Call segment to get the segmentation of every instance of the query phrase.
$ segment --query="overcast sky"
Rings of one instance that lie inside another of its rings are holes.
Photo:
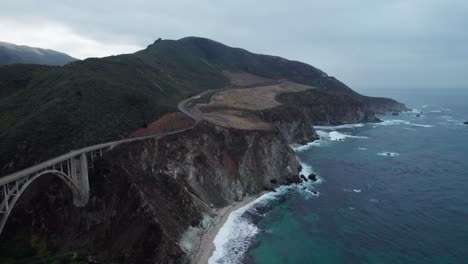
[[[265,0],[248,1],[238,0],[169,0],[165,1],[119,0],[0,0],[0,41],[52,49],[64,52],[81,59],[133,52],[144,48],[158,38],[177,39],[187,36],[198,36],[210,38],[231,46],[241,47],[254,52],[276,55],[305,62],[315,66],[349,84],[352,88],[407,87],[468,87],[468,0],[396,0],[392,1],[364,0],[321,1],[309,0],[285,1]]]

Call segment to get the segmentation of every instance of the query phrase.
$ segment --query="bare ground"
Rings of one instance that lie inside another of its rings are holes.
[[[192,126],[194,122],[191,118],[184,114],[179,112],[172,112],[164,115],[158,119],[137,130],[132,132],[129,136],[129,138],[139,137],[159,134],[168,132],[175,131],[186,128]]]
[[[220,126],[241,129],[254,130],[252,129],[267,130],[272,129],[272,124],[266,122],[260,119],[254,112],[273,108],[282,104],[276,100],[278,95],[282,93],[301,92],[305,91],[309,89],[314,89],[314,87],[299,84],[287,81],[282,81],[275,84],[245,88],[228,89],[217,92],[210,96],[208,103],[199,103],[191,106],[189,110],[202,118],[202,119]]]

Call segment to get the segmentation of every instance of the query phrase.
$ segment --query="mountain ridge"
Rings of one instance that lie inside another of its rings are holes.
[[[139,52],[100,58],[92,58],[72,62],[60,67],[48,66],[16,65],[0,66],[0,94],[4,95],[0,100],[0,170],[3,175],[77,148],[126,137],[132,132],[163,115],[177,110],[177,103],[183,99],[206,90],[223,88],[230,84],[229,79],[223,74],[224,70],[238,71],[272,79],[287,79],[298,83],[319,87],[327,94],[344,94],[364,107],[374,100],[358,94],[341,82],[310,65],[275,56],[255,54],[239,48],[232,48],[218,42],[203,38],[190,37],[177,40],[159,40]],[[405,110],[404,106],[391,99],[382,99],[388,106],[386,110]],[[385,103],[374,104],[374,111],[379,113],[379,106]]]
[[[72,57],[68,54],[50,49],[40,48],[36,47],[32,47],[25,45],[17,45],[12,43],[0,41],[0,65],[15,64],[19,63],[24,64],[37,64],[46,65],[61,66],[73,61],[75,61],[78,59]]]

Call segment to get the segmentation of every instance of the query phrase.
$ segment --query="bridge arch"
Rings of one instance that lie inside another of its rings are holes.
[[[73,195],[73,200],[78,194],[79,198],[83,197],[83,194],[73,181],[68,175],[61,171],[53,169],[47,169],[49,170],[42,171],[29,178],[23,183],[19,186],[13,188],[18,188],[16,194],[5,194],[5,199],[2,203],[0,209],[4,209],[5,205],[4,203],[8,202],[8,207],[5,211],[1,216],[0,223],[0,234],[1,234],[8,218],[16,203],[19,199],[21,195],[28,187],[32,183],[36,180],[43,175],[50,174],[54,175],[60,178],[71,190]],[[14,198],[9,201],[11,196]]]

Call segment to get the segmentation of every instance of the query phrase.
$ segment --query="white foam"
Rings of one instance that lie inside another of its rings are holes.
[[[459,123],[462,121],[454,119],[450,117],[448,118],[446,118],[445,121],[452,123]]]
[[[398,125],[403,124],[407,125],[411,123],[408,121],[397,119],[393,119],[391,120],[385,120],[382,122],[376,124],[378,125],[385,126],[394,125]]]
[[[439,110],[433,110],[428,112],[432,113],[440,113],[443,111]]]
[[[390,120],[386,120],[380,123],[377,124],[382,126],[399,125],[408,125],[422,127],[428,128],[431,127],[435,127],[432,125],[422,124],[412,123],[408,121],[404,120],[397,119],[394,119]]]
[[[361,136],[355,136],[338,132],[339,131],[333,131],[329,132],[321,130],[316,130],[317,133],[323,142],[324,141],[328,140],[335,141],[343,141],[347,138],[356,138],[365,139],[369,137]]]
[[[305,163],[301,162],[302,169],[300,173],[304,175],[306,177],[312,173],[316,174],[315,173],[313,169],[312,166],[309,165]]]
[[[329,132],[321,130],[316,130],[317,135],[320,137],[328,137]]]
[[[399,156],[399,153],[393,152],[379,152],[381,153],[377,153],[377,155],[385,156],[394,157]]]
[[[343,141],[347,138],[363,139],[367,139],[369,137],[363,136],[356,136],[343,133],[334,130],[330,132],[326,131],[336,127],[326,127],[320,126],[322,127],[315,127],[317,128],[321,128],[326,130],[316,130],[316,132],[320,139],[310,142],[305,145],[300,146],[293,148],[295,152],[300,152],[312,148],[310,147],[319,146],[325,146],[327,143],[327,141]],[[344,126],[348,127],[352,126],[359,127],[364,125],[362,124],[355,124],[353,125],[346,125],[340,126],[338,127],[344,128]]]
[[[318,180],[314,182],[310,180],[297,185],[281,186],[275,189],[275,192],[270,192],[261,196],[252,202],[232,212],[231,213],[225,223],[221,228],[213,241],[215,248],[213,254],[208,261],[209,264],[225,263],[227,264],[240,263],[248,249],[251,245],[254,237],[259,231],[258,227],[257,227],[242,216],[245,212],[251,209],[256,205],[266,203],[284,194],[293,188],[294,188],[309,196],[305,196],[306,199],[313,196],[317,197],[321,194],[319,192],[311,189],[317,184],[323,182],[323,180],[314,170],[311,165],[301,162],[302,169],[300,173],[307,177],[314,172]]]
[[[254,201],[230,214],[225,224],[220,229],[213,242],[215,245],[215,249],[212,256],[209,259],[208,263],[238,263],[251,244],[250,239],[258,233],[258,228],[241,217],[246,211],[252,207],[255,201]]]
[[[348,124],[333,126],[314,126],[315,129],[330,130],[335,130],[351,128],[356,128],[365,126],[365,124],[361,123],[358,123],[354,124]]]
[[[306,190],[308,189],[304,190],[306,192],[311,195],[316,197],[320,196],[320,192],[316,191]]]
[[[366,150],[368,149],[364,147],[360,147],[357,149],[362,150]]]
[[[359,136],[355,136],[341,133],[337,131],[333,131],[328,134],[329,139],[333,141],[342,141],[346,139],[347,138],[359,138],[364,139],[369,137]]]
[[[414,123],[410,123],[410,125],[414,126],[423,127],[427,128],[434,127],[434,125],[418,124]]]
[[[296,152],[301,152],[310,149],[312,147],[318,147],[326,145],[324,140],[320,139],[318,139],[308,143],[307,144],[295,147],[293,147],[293,150]]]
[[[350,189],[344,188],[343,191],[348,192],[362,193],[360,192],[363,190],[359,189]]]
[[[333,131],[329,133],[329,136],[330,140],[335,141],[341,141],[345,139],[346,139],[346,135],[336,131]]]
[[[313,167],[305,163],[301,162],[302,169],[303,170],[299,173],[302,174],[307,178],[310,174],[315,174],[317,179],[317,181],[306,181],[309,183],[314,184],[318,184],[323,182],[323,180],[318,173],[314,171]]]
[[[276,189],[276,192],[270,192],[261,196],[252,202],[232,212],[229,216],[225,224],[220,229],[213,242],[215,245],[215,249],[212,256],[208,260],[208,264],[223,263],[229,264],[236,263],[240,263],[240,262],[250,246],[253,238],[259,231],[258,227],[251,223],[246,219],[241,216],[255,205],[260,203],[264,203],[275,198],[280,195],[285,193],[291,186],[282,186]]]

